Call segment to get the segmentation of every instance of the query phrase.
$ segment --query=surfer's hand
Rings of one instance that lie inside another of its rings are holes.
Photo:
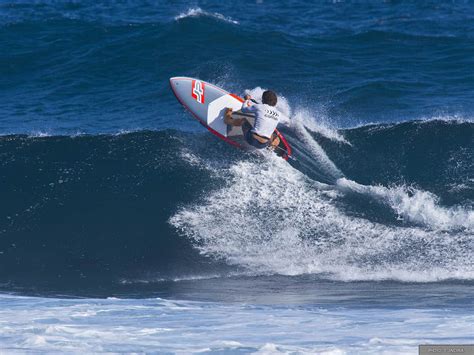
[[[248,94],[247,93],[244,97],[245,100],[250,100],[251,98],[252,97]]]

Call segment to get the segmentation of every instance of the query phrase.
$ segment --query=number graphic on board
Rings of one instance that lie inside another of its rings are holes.
[[[198,80],[193,80],[192,83],[192,97],[198,102],[202,104],[204,103],[205,96],[205,92],[204,83]]]

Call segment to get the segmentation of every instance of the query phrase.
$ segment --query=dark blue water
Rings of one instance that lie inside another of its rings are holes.
[[[440,321],[436,310],[449,308],[472,315],[474,228],[474,5],[470,2],[391,1],[382,3],[308,2],[296,0],[279,3],[265,1],[223,2],[130,1],[115,3],[39,1],[9,1],[0,3],[0,289],[3,293],[42,296],[147,298],[151,296],[216,302],[207,312],[219,314],[222,302],[339,307],[388,310],[413,308],[433,310],[433,325]],[[256,96],[269,87],[280,95],[279,107],[292,119],[280,127],[294,149],[295,160],[287,163],[278,158],[240,152],[206,132],[178,103],[170,90],[168,79],[173,76],[198,77],[241,95],[247,89]],[[36,349],[43,340],[27,340],[24,349]],[[343,349],[352,342],[344,338]]]
[[[339,126],[349,127],[370,122],[401,121],[439,117],[472,118],[474,47],[473,4],[462,2],[436,3],[432,2],[367,4],[325,3],[310,5],[303,2],[265,3],[246,2],[236,6],[231,2],[128,2],[116,4],[79,3],[40,1],[36,2],[5,2],[0,5],[0,43],[2,50],[0,61],[1,133],[40,132],[51,134],[99,133],[126,130],[176,128],[180,130],[194,130],[197,125],[178,116],[181,111],[169,91],[167,78],[177,75],[188,75],[217,83],[232,91],[238,92],[258,86],[274,89],[286,97],[294,108],[303,107]]]

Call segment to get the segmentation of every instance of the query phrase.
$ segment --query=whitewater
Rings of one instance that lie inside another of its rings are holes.
[[[422,282],[461,278],[469,281],[474,276],[472,247],[474,228],[474,211],[458,206],[447,208],[439,205],[437,196],[429,192],[403,186],[390,187],[365,185],[347,179],[309,132],[308,128],[296,118],[295,122],[289,122],[300,142],[304,142],[306,154],[327,180],[333,180],[332,185],[313,180],[272,154],[266,154],[265,158],[240,162],[224,170],[219,162],[212,159],[208,162],[187,152],[185,157],[189,162],[211,170],[213,174],[226,174],[227,186],[212,193],[193,206],[184,208],[170,219],[170,223],[195,241],[202,253],[248,269],[256,275],[277,273],[285,275],[320,274],[339,280],[373,280],[390,279]],[[359,195],[392,211],[392,223],[379,223],[345,212],[340,203],[349,195]],[[284,99],[278,107],[287,114],[292,111]],[[335,132],[329,138],[338,142],[345,142]],[[250,91],[257,98],[259,89]],[[415,251],[423,249],[423,256]]]

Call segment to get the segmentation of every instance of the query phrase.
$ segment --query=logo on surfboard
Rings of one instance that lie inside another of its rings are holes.
[[[202,104],[204,104],[205,96],[205,84],[202,82],[198,80],[192,80],[192,97],[198,102]]]

